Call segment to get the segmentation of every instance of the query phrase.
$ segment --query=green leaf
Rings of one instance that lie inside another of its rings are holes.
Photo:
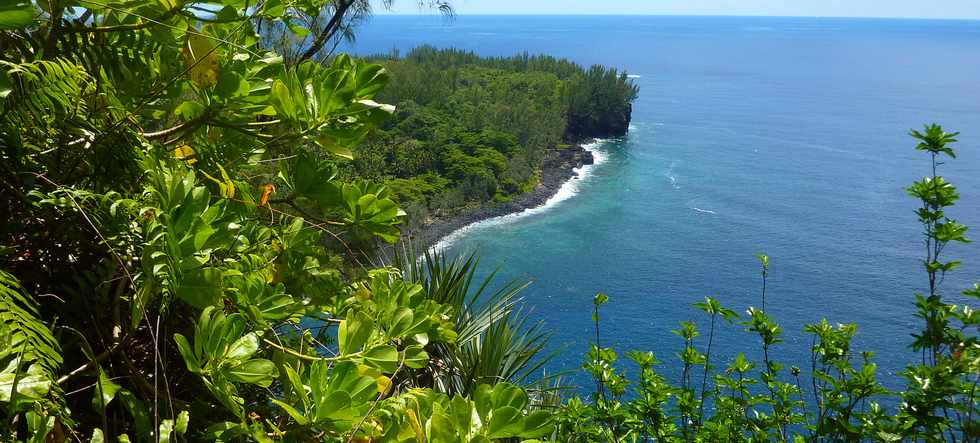
[[[233,5],[229,4],[226,5],[220,10],[215,14],[215,19],[223,21],[232,21],[240,18],[240,13],[239,15],[237,8]]]
[[[175,424],[175,430],[177,434],[182,435],[186,433],[189,422],[189,412],[185,410],[179,413]]]
[[[216,268],[203,268],[185,272],[184,277],[176,291],[177,296],[182,300],[194,307],[201,309],[206,307],[219,305],[223,295],[222,273],[220,269]]]
[[[301,401],[305,410],[309,410],[310,406],[310,400],[305,388],[298,374],[291,366],[285,365],[284,369],[286,376],[292,387],[294,393]]]
[[[353,413],[350,411],[351,401],[349,394],[343,391],[333,391],[327,396],[325,400],[317,404],[316,413],[317,421],[329,419],[336,420],[350,419]]]
[[[358,311],[349,313],[347,319],[343,321],[338,329],[338,344],[341,355],[346,355],[357,352],[360,350],[370,337],[373,330],[374,321],[363,312]]]
[[[183,335],[179,334],[174,334],[174,341],[176,342],[178,349],[186,364],[188,371],[197,374],[202,373],[202,369],[198,360],[198,359],[193,352],[193,349],[186,338]]]
[[[217,84],[215,88],[215,94],[220,97],[226,99],[247,96],[250,91],[250,84],[242,75],[230,70],[225,70],[220,73]]]
[[[433,411],[430,421],[430,426],[428,426],[430,441],[433,443],[454,443],[460,441],[460,438],[455,427],[450,419],[443,410]],[[465,433],[469,429],[458,429]],[[434,408],[439,406],[435,403]]]
[[[388,335],[394,338],[402,336],[411,328],[414,317],[413,311],[406,307],[401,307],[392,315],[390,321],[391,325],[388,331]]]
[[[465,398],[459,395],[454,395],[450,402],[448,410],[454,425],[457,429],[471,429],[473,418],[473,408],[469,401]]]
[[[527,395],[524,391],[517,387],[506,383],[498,383],[492,389],[491,400],[494,407],[510,406],[522,411],[528,403]]]
[[[353,160],[354,156],[352,150],[348,147],[342,145],[332,138],[328,136],[320,136],[315,140],[318,147],[330,153],[349,160]]]
[[[204,433],[203,438],[209,441],[213,441],[221,439],[226,441],[232,439],[232,437],[239,435],[243,433],[243,426],[237,423],[229,422],[219,422],[208,426]]]
[[[29,399],[39,399],[44,397],[49,392],[52,385],[52,381],[38,373],[39,368],[36,364],[31,366],[26,375],[16,372],[6,372],[0,373],[0,402],[10,402],[15,381],[18,396],[23,396]],[[15,366],[18,361],[15,360],[10,363]]]
[[[46,437],[55,425],[56,417],[52,415],[40,414],[34,411],[29,411],[25,414],[27,421],[27,426],[28,434],[32,436],[27,443],[43,443],[48,441]]]
[[[398,352],[393,346],[387,345],[372,347],[364,356],[365,362],[369,365],[377,368],[387,373],[391,373],[397,370],[400,361]]]
[[[228,349],[225,355],[226,359],[236,362],[244,361],[256,353],[258,349],[258,337],[256,333],[252,332],[236,340]]]
[[[151,427],[151,421],[144,403],[128,390],[122,390],[118,392],[117,397],[133,419],[133,428],[136,432],[136,435],[145,435],[149,434]]]
[[[501,408],[494,408],[488,427],[488,437],[492,439],[506,438],[516,436],[522,431],[521,414],[519,410],[510,406],[506,406]]]
[[[404,350],[404,360],[406,366],[417,369],[425,367],[429,360],[429,356],[422,346],[416,345],[412,345]]]
[[[116,396],[116,394],[121,388],[120,386],[112,381],[106,376],[105,372],[100,370],[99,373],[99,380],[95,387],[95,391],[92,402],[94,408],[101,413],[104,413],[104,410]]]
[[[297,110],[292,98],[291,93],[289,89],[282,80],[277,79],[273,83],[270,95],[270,101],[279,116],[286,120],[295,120],[297,117]]]
[[[282,401],[278,400],[274,398],[269,399],[275,404],[281,408],[296,421],[298,425],[303,426],[307,425],[308,421],[306,417],[296,409],[290,405]]]
[[[554,427],[552,421],[552,415],[549,411],[539,410],[531,413],[526,417],[524,419],[524,430],[518,435],[522,438],[530,438],[541,437],[551,433]]]
[[[185,101],[178,106],[174,111],[175,115],[181,118],[185,121],[188,121],[199,117],[204,114],[206,109],[204,105],[194,101]]]
[[[372,97],[383,89],[388,82],[389,77],[387,72],[382,65],[361,63],[357,67],[357,74],[356,78],[357,84],[357,98],[367,98]]]
[[[5,70],[0,69],[0,99],[4,99],[13,91],[14,83]]]
[[[32,4],[29,0],[2,0],[0,3],[0,29],[15,29],[27,27],[32,24],[36,11]]]
[[[304,26],[293,23],[289,23],[288,26],[291,31],[298,37],[303,38],[310,34],[310,30]]]
[[[255,384],[267,388],[278,375],[278,370],[272,361],[265,359],[253,359],[227,370],[226,373],[230,380],[246,383]]]
[[[173,434],[174,421],[171,419],[162,420],[159,426],[159,443],[170,443],[171,437],[172,432]]]

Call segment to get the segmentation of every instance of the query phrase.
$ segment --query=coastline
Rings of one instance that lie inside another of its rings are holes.
[[[577,142],[563,149],[550,149],[542,165],[540,181],[535,188],[504,203],[495,203],[487,204],[444,217],[437,217],[415,230],[403,231],[401,243],[408,242],[418,251],[426,251],[435,247],[458,231],[472,225],[486,220],[522,212],[543,206],[559,192],[570,181],[579,179],[581,167],[596,164],[596,156],[586,147],[601,140],[595,139],[589,142]]]

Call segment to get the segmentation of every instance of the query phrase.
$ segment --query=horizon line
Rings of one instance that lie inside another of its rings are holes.
[[[980,21],[980,16],[963,18],[951,17],[892,16],[854,16],[832,15],[770,15],[748,14],[702,14],[694,13],[684,14],[664,13],[660,14],[656,13],[628,14],[574,13],[509,13],[505,12],[495,13],[453,13],[452,17],[476,16],[541,17],[676,17],[717,18],[798,18],[821,19],[860,19],[883,20],[924,20],[947,21]],[[373,12],[374,16],[429,17],[448,17],[444,14],[436,13],[381,12]]]

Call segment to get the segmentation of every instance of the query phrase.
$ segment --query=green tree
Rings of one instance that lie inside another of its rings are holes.
[[[0,236],[0,439],[19,441],[325,440],[446,441],[531,438],[551,432],[550,414],[531,411],[525,391],[497,378],[451,396],[414,374],[436,364],[428,354],[435,348],[457,350],[459,306],[439,301],[396,268],[364,266],[365,252],[378,242],[395,242],[404,216],[387,187],[355,177],[339,178],[337,166],[349,161],[360,144],[394,109],[376,100],[391,77],[384,67],[340,55],[287,61],[260,37],[263,25],[278,24],[330,36],[331,28],[302,23],[300,12],[339,11],[350,2],[313,3],[160,1],[68,1],[12,3],[0,15],[0,168],[4,221]]]

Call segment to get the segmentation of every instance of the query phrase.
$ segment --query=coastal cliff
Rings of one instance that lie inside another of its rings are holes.
[[[622,137],[627,134],[631,119],[632,105],[629,101],[614,109],[609,109],[599,114],[577,115],[573,114],[569,116],[568,123],[567,132],[570,137],[583,138],[591,137],[600,138]]]
[[[627,133],[638,88],[626,73],[606,66],[585,67],[560,58],[525,54],[508,57],[483,57],[468,51],[422,46],[403,56],[395,54],[376,56],[394,82],[378,97],[382,102],[394,104],[397,110],[357,151],[353,162],[343,167],[342,176],[371,177],[385,184],[394,200],[407,214],[400,228],[404,241],[415,243],[416,248],[430,245],[453,231],[474,222],[541,206],[575,175],[574,169],[593,162],[592,156],[578,144],[598,138],[620,137]]]
[[[463,209],[453,215],[431,216],[420,226],[402,231],[402,242],[410,245],[417,250],[424,250],[436,244],[443,238],[455,231],[476,222],[519,212],[545,204],[569,180],[578,180],[577,170],[586,165],[592,165],[595,159],[592,153],[583,147],[583,143],[579,143],[563,148],[548,149],[540,173],[540,180],[533,189],[517,196],[509,201],[501,203],[487,203],[477,207]]]

